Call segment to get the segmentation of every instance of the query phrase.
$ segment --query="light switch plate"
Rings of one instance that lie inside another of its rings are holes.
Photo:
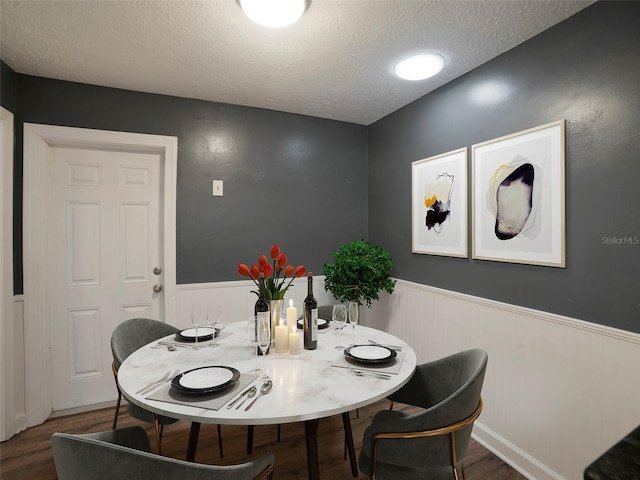
[[[223,181],[221,180],[213,180],[213,184],[212,193],[213,196],[223,196]]]

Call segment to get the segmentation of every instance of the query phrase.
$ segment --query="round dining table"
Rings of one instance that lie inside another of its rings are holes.
[[[151,343],[132,353],[120,366],[117,377],[120,390],[127,400],[151,412],[164,416],[192,422],[187,459],[193,461],[201,423],[224,425],[259,425],[304,422],[309,478],[319,479],[317,431],[320,418],[341,414],[347,437],[352,438],[349,412],[382,399],[399,389],[411,378],[416,366],[416,355],[412,348],[404,341],[383,331],[359,325],[353,329],[348,325],[342,332],[330,327],[319,331],[316,350],[305,350],[302,345],[302,331],[298,330],[299,354],[276,353],[273,344],[268,355],[256,356],[256,347],[249,342],[246,322],[233,322],[225,325],[216,339],[199,343],[196,349],[194,343],[181,341],[179,337],[172,335]],[[163,391],[171,390],[174,376],[202,367],[210,366],[230,367],[241,374],[245,384],[225,400],[225,404],[209,408],[199,404],[197,394],[184,403],[160,398]],[[347,360],[342,347],[349,347],[376,344],[392,348],[395,358],[392,366],[359,365]],[[253,385],[259,390],[265,381],[264,375],[255,377],[250,373],[258,366],[274,384],[269,393],[261,395],[247,411],[248,400],[239,408],[226,408],[231,402]],[[347,444],[353,476],[359,475],[352,441]],[[161,379],[165,380],[147,389],[142,389]]]

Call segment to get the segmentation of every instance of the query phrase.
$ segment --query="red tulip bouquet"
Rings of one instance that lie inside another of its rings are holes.
[[[299,278],[304,276],[306,272],[305,268],[302,264],[295,268],[291,265],[287,265],[287,258],[286,254],[281,253],[278,245],[272,245],[270,252],[272,265],[265,255],[260,256],[257,265],[252,265],[250,269],[246,264],[238,264],[238,273],[244,277],[250,277],[258,287],[258,280],[260,273],[263,273],[265,278],[265,287],[267,300],[281,300],[295,278]],[[254,293],[259,294],[255,290]]]

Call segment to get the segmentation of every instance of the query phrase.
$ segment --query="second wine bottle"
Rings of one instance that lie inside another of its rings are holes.
[[[318,309],[317,302],[313,294],[313,283],[312,272],[308,272],[308,294],[304,301],[303,320],[303,344],[305,349],[312,350],[317,348],[318,324]]]

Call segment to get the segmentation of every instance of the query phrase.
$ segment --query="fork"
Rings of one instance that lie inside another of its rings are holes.
[[[169,376],[170,372],[167,371],[162,378],[156,381],[151,382],[136,392],[136,394],[141,394],[146,390],[157,384],[161,383],[166,380]]]
[[[393,345],[389,345],[381,344],[370,339],[369,342],[371,345],[383,347],[398,351],[402,351],[403,346]]]
[[[175,370],[174,372],[170,373],[171,372],[166,372],[165,377],[161,380],[154,383],[148,386],[140,392],[140,394],[145,395],[149,393],[159,386],[163,383],[171,381],[179,372],[179,370]]]
[[[178,342],[164,341],[159,341],[157,345],[165,346],[169,346],[180,347],[188,348],[191,346],[190,345]]]
[[[355,375],[360,376],[371,376],[369,377],[388,380],[392,379],[391,375],[383,373],[367,371],[358,370],[351,368],[351,370]]]

